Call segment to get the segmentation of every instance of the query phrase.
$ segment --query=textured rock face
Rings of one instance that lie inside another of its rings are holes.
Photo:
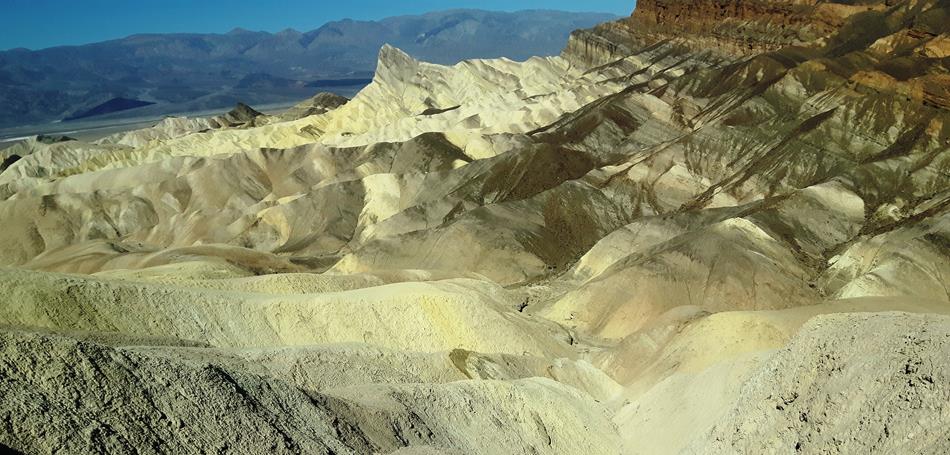
[[[7,331],[0,339],[5,390],[0,418],[4,423],[4,442],[28,453],[58,452],[69,453],[206,453],[212,451],[243,453],[284,453],[347,454],[388,453],[407,444],[453,447],[466,453],[498,453],[512,447],[524,447],[524,453],[616,453],[617,437],[603,432],[600,438],[589,438],[588,429],[611,428],[604,411],[598,410],[585,395],[549,380],[529,379],[506,383],[465,381],[442,385],[366,386],[328,394],[298,389],[282,381],[248,374],[198,360],[190,360],[41,334]],[[469,432],[494,434],[492,438],[466,437],[456,429],[460,419],[468,419]],[[470,407],[492,411],[471,416]],[[53,418],[46,421],[30,418],[44,414]],[[501,421],[525,425],[495,426]],[[573,402],[576,413],[568,410]]]
[[[206,452],[214,450],[358,453],[708,453],[947,452],[947,336],[950,324],[950,112],[947,105],[947,2],[827,3],[644,1],[631,18],[575,34],[563,56],[525,61],[473,60],[449,67],[420,62],[394,47],[383,47],[375,81],[352,100],[320,114],[317,99],[282,116],[257,116],[246,108],[225,119],[179,119],[96,143],[29,141],[0,177],[0,265],[0,384],[0,443],[29,452],[145,451]]]
[[[945,363],[934,361],[950,355],[950,326],[946,317],[925,317],[894,313],[879,314],[839,315],[817,317],[803,327],[797,338],[772,358],[744,386],[738,402],[743,406],[733,410],[702,442],[693,447],[694,453],[763,453],[795,450],[801,452],[887,453],[891,452],[940,453],[947,449],[950,439],[945,430],[950,421],[950,391],[940,384],[950,383],[950,372]],[[875,333],[874,337],[858,337],[854,333]]]
[[[847,5],[843,3],[824,3],[813,0],[757,0],[747,1],[725,0],[709,0],[693,2],[674,0],[646,0],[639,2],[633,18],[636,27],[642,27],[658,37],[668,38],[684,36],[697,46],[709,46],[720,52],[746,55],[773,50],[790,45],[807,45],[838,30],[848,16],[857,12],[876,9],[870,5]],[[883,7],[883,2],[878,2],[878,6]]]
[[[692,1],[670,0],[645,0],[637,2],[637,7],[631,17],[599,25],[592,29],[573,32],[564,55],[575,61],[594,66],[622,58],[636,50],[661,42],[671,41],[697,52],[709,53],[722,58],[746,57],[791,46],[818,48],[826,45],[829,37],[835,34],[851,21],[853,15],[861,18],[854,22],[852,31],[870,36],[881,31],[882,24],[874,20],[896,9],[932,8],[934,2],[921,1],[901,2],[888,2],[881,0],[854,2],[821,2],[813,0],[710,0]],[[911,25],[912,34],[935,37],[946,30],[941,30],[942,13],[936,11],[920,23]]]

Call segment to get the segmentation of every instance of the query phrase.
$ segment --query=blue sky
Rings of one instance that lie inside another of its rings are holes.
[[[0,0],[0,26],[4,31],[0,36],[0,50],[21,47],[36,49],[60,45],[80,44],[118,38],[137,33],[200,32],[224,33],[236,27],[254,30],[278,31],[288,27],[303,31],[314,29],[329,21],[345,18],[371,20],[391,16],[454,8],[475,8],[509,11],[524,9],[556,9],[572,11],[594,11],[628,15],[634,8],[634,0],[415,0],[411,1],[393,0],[224,0]]]

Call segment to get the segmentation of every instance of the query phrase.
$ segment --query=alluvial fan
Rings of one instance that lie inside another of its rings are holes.
[[[324,93],[273,117],[242,105],[223,117],[176,119],[91,142],[35,138],[0,152],[0,215],[5,231],[0,243],[0,444],[28,453],[579,453],[947,453],[950,447],[950,145],[950,3],[945,0],[833,2],[810,0],[640,0],[632,17],[574,33],[560,57],[466,61],[450,67],[424,63],[391,46],[382,48],[374,81],[350,101]]]

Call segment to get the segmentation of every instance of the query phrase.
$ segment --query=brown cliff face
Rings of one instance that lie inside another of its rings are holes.
[[[641,0],[631,17],[614,22],[600,25],[591,30],[574,32],[566,53],[581,61],[605,63],[603,59],[620,58],[623,51],[646,46],[669,40],[688,45],[691,49],[711,52],[724,57],[741,57],[774,50],[791,45],[814,47],[824,45],[824,39],[842,27],[852,15],[870,11],[883,11],[890,7],[891,1],[860,1],[850,4],[812,0],[706,0],[694,1],[672,0]]]
[[[578,65],[592,67],[614,63],[628,72],[639,71],[643,62],[678,54],[691,68],[715,67],[764,54],[782,58],[776,52],[785,48],[799,48],[794,53],[847,80],[852,88],[890,94],[940,108],[950,107],[950,78],[947,71],[947,58],[950,53],[950,20],[946,1],[910,1],[876,0],[857,1],[850,4],[809,0],[707,0],[695,1],[669,0],[641,0],[631,17],[573,33],[563,55]]]
[[[707,46],[725,54],[744,55],[777,49],[789,45],[810,45],[836,30],[847,16],[860,11],[877,8],[873,5],[865,6],[818,4],[813,0],[785,1],[768,0],[762,1],[716,0],[706,0],[695,2],[685,2],[674,0],[645,0],[632,18],[638,26],[649,31],[658,37],[669,38],[686,35],[697,45]]]

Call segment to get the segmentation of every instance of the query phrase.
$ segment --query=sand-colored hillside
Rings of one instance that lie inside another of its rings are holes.
[[[665,0],[642,2],[633,17],[575,34],[561,57],[466,61],[450,67],[424,63],[389,45],[382,49],[374,82],[350,101],[319,95],[281,115],[262,115],[246,105],[213,119],[174,119],[91,143],[37,138],[7,149],[0,175],[0,415],[0,444],[28,453],[396,453],[400,454],[945,453],[950,385],[946,363],[950,308],[950,115],[946,94],[946,3],[937,1],[867,2],[867,9],[808,1],[739,2],[733,9]]]

